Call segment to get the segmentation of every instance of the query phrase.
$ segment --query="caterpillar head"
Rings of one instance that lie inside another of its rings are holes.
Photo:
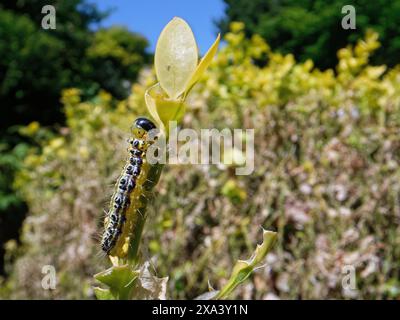
[[[156,129],[156,127],[153,122],[152,123],[149,119],[142,117],[141,118],[137,118],[134,123],[131,130],[134,137],[141,139],[150,131],[154,129]]]

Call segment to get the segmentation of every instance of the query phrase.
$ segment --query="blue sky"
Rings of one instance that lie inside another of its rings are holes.
[[[204,54],[215,39],[217,33],[217,29],[212,21],[223,16],[224,10],[224,4],[222,0],[91,0],[96,3],[101,10],[106,9],[114,9],[110,16],[102,22],[101,26],[107,27],[116,24],[126,26],[129,30],[143,34],[147,38],[150,43],[149,51],[154,52],[158,36],[163,28],[174,16],[178,16],[186,20],[192,28],[197,41],[200,53]]]

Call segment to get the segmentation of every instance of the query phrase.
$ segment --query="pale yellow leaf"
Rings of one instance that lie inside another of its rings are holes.
[[[200,78],[202,74],[203,74],[210,64],[217,51],[219,45],[220,39],[220,35],[219,33],[215,41],[201,60],[195,71],[191,77],[185,89],[185,95],[186,95]]]
[[[166,26],[161,33],[157,43],[155,54],[155,69],[158,80],[162,88],[167,94],[170,99],[175,100],[184,92],[188,82],[196,68],[198,63],[198,51],[196,42],[192,31],[188,24],[183,19],[175,17]]]
[[[185,103],[181,100],[173,100],[167,99],[159,84],[156,84],[150,88],[146,91],[145,98],[146,104],[150,113],[156,122],[158,126],[162,131],[168,135],[169,123],[170,121],[174,121],[179,122],[182,118],[184,114],[185,110]]]

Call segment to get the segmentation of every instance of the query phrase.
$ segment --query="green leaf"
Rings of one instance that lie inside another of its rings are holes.
[[[168,136],[169,121],[175,121],[179,122],[182,118],[184,114],[186,108],[185,103],[181,100],[170,100],[166,98],[159,84],[156,84],[147,90],[145,94],[145,99],[149,112],[157,123],[161,130],[165,132]]]
[[[109,289],[105,289],[98,287],[94,287],[94,292],[98,300],[113,300],[114,298]]]
[[[95,279],[105,284],[109,287],[109,291],[111,295],[114,299],[129,299],[131,295],[131,292],[135,282],[139,275],[139,271],[133,269],[128,265],[123,265],[121,266],[113,266],[106,270],[99,273],[95,275]],[[108,296],[103,290],[103,292],[97,291],[102,296]]]
[[[190,79],[198,64],[198,51],[196,42],[192,31],[190,27],[183,19],[174,17],[162,31],[158,40],[155,52],[155,67],[156,73],[159,83],[170,99],[175,100],[184,92]]]
[[[263,230],[263,243],[258,245],[257,245],[256,249],[250,259],[246,260],[238,260],[233,268],[232,273],[226,285],[223,287],[215,298],[216,299],[221,299],[226,297],[240,284],[248,278],[258,264],[265,258],[266,254],[270,251],[276,240],[277,234],[274,232]]]
[[[220,34],[218,34],[217,38],[213,44],[209,49],[200,62],[188,83],[187,88],[186,86],[184,96],[186,96],[192,88],[199,80],[202,74],[203,74],[210,64],[217,51],[219,45],[220,39]]]
[[[164,125],[159,116],[158,115],[156,104],[153,96],[154,96],[158,93],[158,94],[162,94],[161,88],[159,82],[146,90],[145,95],[145,102],[147,107],[150,114],[157,124],[157,125],[160,129],[164,131]]]

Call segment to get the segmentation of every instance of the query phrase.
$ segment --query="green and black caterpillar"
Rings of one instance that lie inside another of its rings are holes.
[[[144,192],[143,185],[146,180],[148,175],[149,165],[146,160],[146,151],[158,136],[150,137],[150,131],[155,130],[156,126],[149,120],[145,118],[137,118],[134,123],[131,130],[132,136],[129,141],[130,144],[128,149],[129,154],[122,172],[117,181],[111,199],[109,208],[104,221],[104,231],[101,242],[101,249],[108,255],[121,257],[125,256],[128,250],[130,235],[134,232],[136,217],[135,215],[140,214],[140,202]]]

